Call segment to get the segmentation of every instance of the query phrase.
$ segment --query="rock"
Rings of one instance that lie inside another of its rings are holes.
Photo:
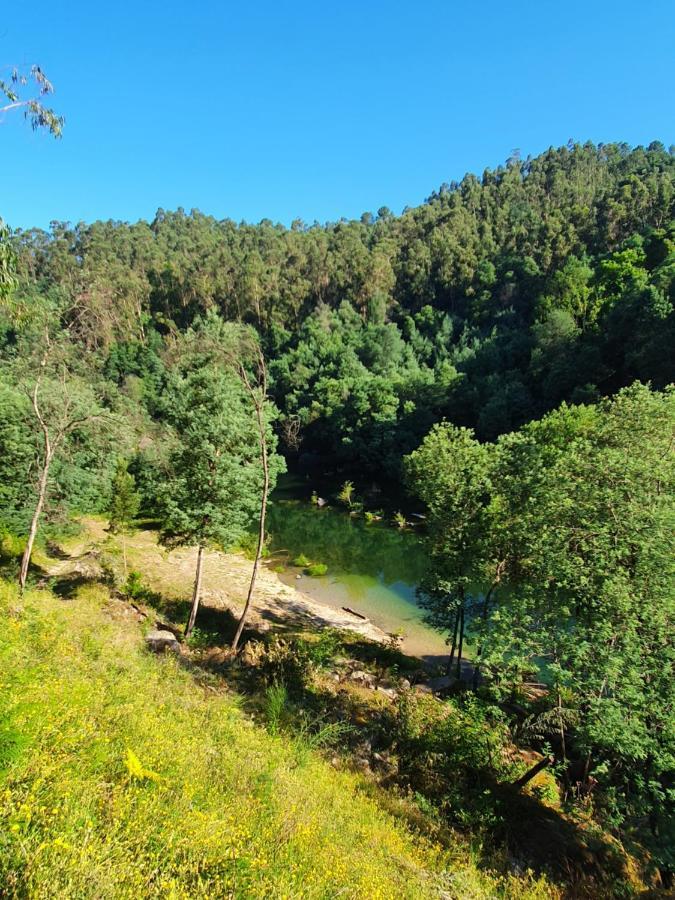
[[[397,699],[398,695],[397,691],[392,688],[378,686],[376,689],[378,693],[381,693],[389,699],[393,701]]]
[[[162,653],[168,651],[178,653],[180,652],[180,645],[174,634],[167,630],[156,629],[149,632],[146,636],[146,644],[149,649],[156,653]]]
[[[411,684],[409,680],[405,678],[404,678],[399,681],[399,686],[401,690],[410,690],[411,686]]]
[[[296,580],[300,580],[302,577],[302,575],[300,574],[298,574],[295,576]]]
[[[418,684],[414,686],[413,691],[416,694],[432,695],[433,693],[432,689],[426,684]]]
[[[356,683],[368,687],[374,687],[376,681],[375,677],[369,673],[359,670],[355,670],[350,673],[351,680]]]

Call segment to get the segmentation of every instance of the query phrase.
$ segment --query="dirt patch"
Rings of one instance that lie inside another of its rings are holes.
[[[186,547],[170,550],[160,545],[156,531],[144,530],[125,537],[109,534],[99,519],[81,519],[88,536],[79,542],[78,549],[91,553],[92,547],[101,546],[121,557],[122,540],[126,545],[126,555],[129,569],[141,572],[143,583],[169,601],[186,601],[190,599],[196,565],[197,548]],[[388,634],[368,621],[361,621],[342,611],[318,603],[293,587],[283,583],[277,573],[263,566],[259,570],[250,615],[250,625],[255,627],[263,623],[301,629],[337,628],[350,631],[377,642],[387,642]],[[202,604],[208,608],[228,612],[237,618],[243,609],[251,574],[252,562],[242,555],[209,550],[204,553]],[[54,567],[61,575],[77,562],[74,555],[67,560],[60,560]]]

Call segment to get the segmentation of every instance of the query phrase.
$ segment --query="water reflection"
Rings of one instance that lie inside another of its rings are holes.
[[[447,654],[445,638],[423,622],[423,611],[416,605],[415,592],[427,564],[426,555],[420,536],[412,530],[399,530],[386,524],[376,523],[367,525],[363,519],[351,517],[341,510],[323,509],[299,501],[278,500],[271,505],[269,516],[270,548],[275,557],[293,559],[302,553],[313,562],[328,564],[328,575],[323,578],[302,577],[301,581],[295,581],[295,571],[290,576],[297,587],[317,600],[335,607],[349,606],[367,616],[376,624],[388,631],[402,631],[405,636],[405,648],[408,652],[427,657]]]

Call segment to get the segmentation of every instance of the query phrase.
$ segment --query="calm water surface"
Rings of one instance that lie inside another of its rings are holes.
[[[319,602],[338,608],[347,606],[366,616],[378,626],[389,632],[403,632],[406,652],[429,659],[448,655],[444,637],[423,622],[423,612],[415,601],[415,592],[427,564],[426,555],[418,535],[411,529],[401,530],[382,523],[367,525],[363,519],[351,517],[343,511],[329,508],[320,509],[308,503],[295,500],[275,499],[269,510],[270,547],[274,561],[287,562],[303,553],[310,561],[328,565],[328,575],[318,578],[303,575],[296,580],[297,569],[291,567],[281,577]]]

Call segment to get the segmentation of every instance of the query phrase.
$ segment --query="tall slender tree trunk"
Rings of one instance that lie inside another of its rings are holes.
[[[125,582],[128,578],[128,563],[127,556],[126,539],[126,535],[124,531],[123,531],[121,536],[122,538],[123,559]]]
[[[232,650],[236,652],[247,618],[251,603],[260,561],[264,545],[265,533],[266,511],[269,488],[269,469],[265,425],[262,407],[264,396],[260,403],[256,403],[256,414],[259,432],[261,460],[263,469],[263,487],[261,499],[260,517],[257,547],[246,602],[231,645]]]
[[[480,666],[480,659],[482,655],[483,645],[482,642],[477,648],[476,658],[473,666],[472,689],[477,692],[479,682]],[[493,583],[484,596],[481,617],[484,624],[487,620],[488,616],[490,599],[497,583]]]
[[[19,584],[20,594],[24,593],[30,561],[41,515],[44,507],[48,487],[49,471],[58,440],[58,436],[52,443],[49,429],[45,420],[42,415],[39,404],[39,393],[41,381],[41,373],[36,379],[31,398],[33,409],[42,431],[44,443],[44,461],[38,487],[38,496],[30,527],[26,546],[22,559],[19,578]],[[48,350],[43,356],[41,363],[41,370],[46,364]]]
[[[47,492],[49,472],[53,456],[52,448],[47,434],[45,434],[45,459],[39,482],[37,501],[32,518],[26,545],[22,558],[19,580],[20,593],[24,593],[32,553],[41,515],[43,510]]]
[[[192,603],[190,613],[184,635],[185,639],[188,639],[193,631],[200,603],[203,562],[203,555],[204,547],[200,544],[198,549],[197,564],[193,592]]]
[[[459,681],[461,678],[461,669],[463,646],[465,618],[464,602],[465,604],[464,593],[462,590],[459,626],[459,643],[456,667],[456,676]]]
[[[457,644],[458,631],[460,615],[460,611],[458,607],[455,615],[451,648],[446,670],[447,675],[451,675],[454,658]]]

